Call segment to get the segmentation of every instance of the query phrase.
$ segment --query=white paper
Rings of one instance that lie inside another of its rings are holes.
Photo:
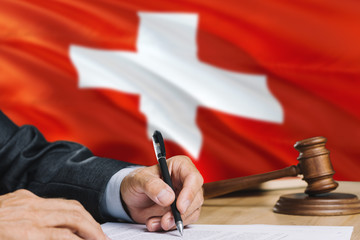
[[[184,234],[182,238],[177,230],[165,232],[151,232],[147,231],[146,226],[138,224],[116,223],[106,223],[101,226],[103,230],[111,240],[132,240],[139,239],[144,240],[148,239],[155,240],[177,240],[181,239],[186,240],[234,240],[234,239],[249,240],[320,240],[324,239],[329,240],[350,240],[353,229],[353,226],[301,226],[279,225],[200,225],[196,224],[188,226],[184,229]]]

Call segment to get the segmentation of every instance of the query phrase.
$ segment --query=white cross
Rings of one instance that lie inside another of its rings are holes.
[[[173,140],[189,152],[194,158],[198,158],[202,143],[202,135],[196,123],[196,114],[198,105],[239,116],[278,123],[283,122],[283,111],[281,105],[268,89],[265,75],[245,74],[223,70],[205,63],[200,62],[197,58],[197,52],[196,37],[198,18],[197,14],[151,13],[139,13],[140,21],[136,52],[126,51],[99,50],[72,45],[70,49],[70,57],[78,72],[80,88],[103,88],[114,89],[122,92],[140,95],[140,111],[146,115],[148,136],[151,137],[155,129],[161,131],[165,139]]]

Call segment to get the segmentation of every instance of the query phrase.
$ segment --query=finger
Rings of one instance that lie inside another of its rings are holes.
[[[184,156],[177,156],[169,159],[170,163],[169,165],[172,166],[172,170],[174,177],[173,176],[174,185],[181,189],[178,197],[177,204],[178,210],[183,214],[185,213],[190,205],[194,200],[197,195],[202,192],[203,179],[201,175],[198,171],[195,166],[190,159]]]
[[[170,230],[171,229],[175,229],[176,227],[174,218],[172,212],[168,212],[162,216],[161,221],[161,228],[166,231]]]
[[[57,199],[47,199],[38,197],[36,200],[31,200],[26,203],[32,208],[26,208],[28,213],[34,212],[33,216],[37,215],[41,215],[40,213],[44,214],[49,212],[53,213],[50,215],[54,216],[58,214],[64,215],[63,213],[70,213],[70,215],[75,215],[84,220],[85,220],[94,226],[94,227],[99,225],[93,218],[89,212],[85,210],[85,209],[79,202],[75,200]],[[50,227],[57,226],[55,221],[53,225],[50,224],[44,225]],[[42,217],[41,216],[39,220],[40,222]],[[43,221],[41,222],[48,223]]]
[[[168,212],[161,217],[153,217],[149,219],[146,223],[146,226],[148,230],[152,232],[155,231],[159,231],[163,230],[167,231],[172,229],[176,229],[176,225],[173,216],[171,212]],[[201,210],[202,209],[198,208],[197,209],[187,216],[182,218],[184,226],[195,222],[199,219]]]
[[[56,199],[49,199],[41,198],[30,192],[26,190],[21,189],[16,191],[12,193],[6,194],[6,197],[1,199],[1,211],[12,210],[8,208],[12,207],[14,212],[9,215],[1,215],[7,218],[18,219],[24,217],[26,217],[26,213],[28,213],[47,210],[52,211],[67,211],[65,210],[75,211],[81,213],[89,221],[95,224],[96,222],[92,217],[89,212],[87,212],[79,202],[74,200]],[[25,216],[21,215],[21,211],[23,211]],[[20,216],[16,213],[18,209]]]
[[[38,224],[46,224],[46,226],[62,228],[68,229],[77,235],[83,238],[88,239],[105,239],[106,237],[102,230],[100,225],[97,223],[89,220],[85,218],[83,214],[77,211],[70,211],[66,211],[58,212],[51,211],[47,211],[47,214],[43,215],[41,219],[37,219]]]
[[[148,230],[152,232],[155,231],[159,231],[163,230],[167,231],[176,227],[172,213],[170,211],[161,216],[157,216],[150,218],[146,221],[146,226]]]
[[[139,209],[135,210],[132,216],[135,221],[139,223],[146,223],[149,219],[150,218],[156,216],[163,216],[165,213],[170,211],[170,207],[162,207],[158,205],[154,204],[153,206]]]
[[[157,231],[161,231],[162,230],[161,223],[161,217],[151,217],[153,218],[149,218],[146,222],[146,225],[147,229],[151,232]]]
[[[134,184],[138,186],[134,188],[140,188],[138,191],[145,193],[152,201],[161,206],[169,206],[175,199],[175,194],[171,187],[165,183],[162,179],[160,179],[158,174],[159,170],[157,165],[147,168],[141,169],[135,174],[135,179]]]
[[[194,210],[191,214],[186,216],[182,218],[184,226],[194,223],[199,219],[201,211],[201,208],[197,208],[199,209]]]
[[[0,238],[10,240],[25,239],[48,240],[60,240],[65,239],[74,240],[78,240],[83,239],[73,233],[70,229],[54,228],[45,228],[37,227],[28,223],[20,222],[9,222],[5,224],[1,224],[0,231]]]
[[[203,204],[193,204],[189,209],[189,210],[186,215],[183,215],[181,216],[184,226],[195,222],[197,221],[200,215],[201,209],[201,205]],[[172,212],[167,212],[169,213],[164,214],[162,218],[161,219],[161,228],[166,231],[170,230],[171,229],[176,229],[176,226],[174,218]],[[195,206],[198,206],[196,209]]]
[[[57,227],[67,229],[81,237],[88,239],[107,239],[100,226],[84,208],[79,202],[73,200],[55,199],[46,199],[38,197],[30,192],[25,190],[19,190],[8,195],[1,199],[1,207],[0,211],[7,214],[1,216],[6,216],[5,219],[1,218],[0,220],[17,221],[25,221],[36,228],[47,227]]]
[[[198,193],[190,204],[186,211],[183,213],[181,213],[183,217],[185,217],[192,214],[195,211],[200,208],[203,204],[204,200],[203,196],[203,192],[201,191],[199,192]]]
[[[35,211],[30,211],[24,212],[20,211],[16,211],[16,217],[12,215],[11,219],[4,219],[8,221],[20,223],[20,222],[43,229],[49,228],[53,228],[66,229],[79,236],[86,239],[106,239],[106,237],[102,230],[100,225],[96,222],[90,221],[84,217],[84,215],[76,211],[62,210],[63,211],[40,210]]]
[[[98,224],[91,215],[79,202],[75,200],[55,199],[46,199],[42,198],[40,199],[38,204],[34,206],[34,210],[45,210],[55,212],[53,211],[70,212],[76,214],[85,219],[89,222],[95,225],[99,225]]]
[[[82,205],[75,201],[59,199],[43,199],[43,201],[35,201],[37,206],[31,209],[20,207],[9,207],[0,210],[0,212],[5,213],[5,219],[1,216],[1,221],[5,220],[9,221],[25,221],[37,227],[55,227],[67,229],[86,239],[105,239],[105,235],[100,226],[82,206]],[[49,207],[49,203],[51,207]]]

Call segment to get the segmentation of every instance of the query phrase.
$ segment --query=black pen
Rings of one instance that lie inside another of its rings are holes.
[[[156,157],[159,163],[163,180],[174,190],[166,161],[166,155],[164,142],[161,134],[159,131],[155,131],[152,138]],[[183,223],[179,212],[176,206],[176,197],[174,201],[171,205],[171,208],[177,228],[181,235],[182,237],[183,235]]]

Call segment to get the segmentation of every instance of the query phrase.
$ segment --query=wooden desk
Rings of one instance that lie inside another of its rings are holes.
[[[301,216],[278,214],[271,210],[281,195],[291,193],[303,192],[305,188],[294,188],[292,189],[264,190],[243,191],[221,197],[205,200],[200,218],[197,223],[200,224],[236,224],[240,225],[247,224],[260,224],[283,225],[306,225],[329,226],[354,226],[354,229],[351,240],[355,240],[360,239],[360,214],[339,216]],[[356,194],[360,199],[360,182],[339,182],[339,187],[333,192],[339,192]]]

